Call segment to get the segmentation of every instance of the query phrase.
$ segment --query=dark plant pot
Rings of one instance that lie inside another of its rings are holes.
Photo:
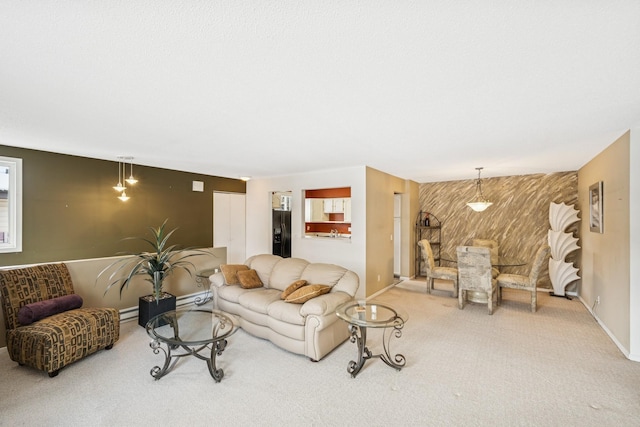
[[[149,320],[156,316],[166,312],[171,311],[176,309],[176,296],[165,292],[160,300],[156,301],[156,299],[151,295],[144,296],[139,298],[139,326],[145,327]],[[162,322],[158,326],[165,324],[167,322]]]

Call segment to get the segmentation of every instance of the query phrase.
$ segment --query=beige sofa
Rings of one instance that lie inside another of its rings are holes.
[[[263,254],[250,257],[244,264],[256,272],[264,286],[248,290],[238,285],[229,285],[225,283],[225,277],[221,272],[213,274],[210,279],[216,305],[220,310],[236,315],[239,326],[252,335],[269,340],[282,348],[291,352],[307,356],[314,361],[318,361],[349,337],[347,324],[336,316],[335,311],[339,305],[353,299],[359,286],[358,274],[336,265],[320,263],[311,263],[301,258],[282,258],[275,255]],[[328,293],[313,298],[301,304],[289,303],[281,299],[281,293],[297,280],[305,280],[310,284],[323,284],[332,287]]]

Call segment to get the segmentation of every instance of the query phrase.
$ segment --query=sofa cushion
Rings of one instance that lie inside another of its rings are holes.
[[[303,259],[297,258],[285,258],[274,265],[269,280],[269,287],[283,291],[294,281],[298,280],[303,272],[309,264],[309,262]]]
[[[297,280],[292,283],[283,291],[282,290],[281,299],[285,299],[292,293],[301,287],[307,285],[307,284],[306,280]]]
[[[229,285],[235,285],[240,283],[236,273],[239,271],[249,270],[249,267],[243,264],[221,264],[220,267],[221,271],[223,274],[225,279],[225,283]]]
[[[280,301],[280,292],[277,290],[262,287],[264,288],[257,288],[252,290],[248,290],[239,296],[238,303],[243,307],[256,313],[267,314],[269,305],[275,301]]]
[[[264,288],[246,289],[243,288],[239,285],[226,285],[221,287],[217,290],[219,298],[234,303],[238,303],[240,296],[246,293],[253,292],[263,289]]]
[[[20,309],[17,317],[21,325],[29,325],[35,322],[50,316],[81,307],[83,303],[82,298],[76,294],[72,294],[59,297],[27,304]]]
[[[299,279],[305,279],[310,284],[323,284],[333,286],[343,277],[348,270],[342,267],[333,264],[315,263],[311,263],[305,269]]]
[[[273,269],[276,264],[283,260],[283,258],[279,256],[270,254],[261,254],[250,257],[245,263],[252,269],[256,270],[257,273],[265,287],[271,287],[270,282],[270,277]]]
[[[331,289],[331,287],[327,285],[316,284],[314,285],[310,285],[304,286],[299,289],[295,291],[284,300],[289,303],[301,304],[311,299],[324,294],[328,293]]]
[[[263,284],[255,270],[251,269],[251,270],[238,271],[237,273],[238,279],[242,288],[249,289],[263,287]]]
[[[305,317],[300,314],[301,305],[287,303],[286,301],[280,300],[281,301],[276,301],[269,305],[267,313],[269,317],[287,323],[298,325],[305,325]]]

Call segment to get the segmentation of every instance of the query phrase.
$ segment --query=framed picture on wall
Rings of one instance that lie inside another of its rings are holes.
[[[589,187],[589,203],[590,207],[589,214],[590,212],[589,219],[590,231],[599,233],[603,233],[603,182],[599,181]]]

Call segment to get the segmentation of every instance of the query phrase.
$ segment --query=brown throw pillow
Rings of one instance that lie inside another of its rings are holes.
[[[285,302],[301,304],[313,298],[327,293],[331,290],[331,286],[318,284],[316,285],[307,285],[302,287],[295,291],[286,298]]]
[[[249,270],[248,266],[241,264],[221,264],[220,268],[224,276],[226,284],[231,285],[239,284],[240,283],[237,276],[237,272],[240,271]]]
[[[295,281],[284,290],[281,295],[281,299],[285,300],[290,294],[302,287],[306,285],[307,285],[307,281],[300,279],[302,280],[297,280]]]
[[[256,271],[252,269],[250,270],[241,270],[237,272],[237,276],[241,287],[247,289],[251,289],[260,287],[264,286]]]

